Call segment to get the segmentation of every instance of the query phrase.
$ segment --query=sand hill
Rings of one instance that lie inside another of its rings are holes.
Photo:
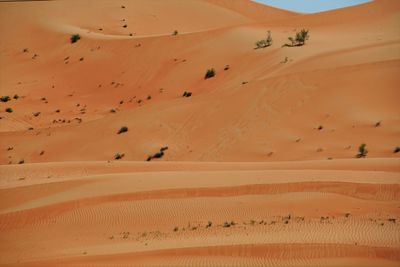
[[[315,14],[296,14],[244,0],[148,0],[122,1],[101,0],[57,1],[0,1],[0,96],[10,96],[0,103],[0,266],[398,266],[400,262],[400,153],[393,153],[400,143],[399,75],[400,65],[400,2],[396,0],[378,0],[358,6]],[[310,39],[303,46],[281,47],[302,28],[310,30]],[[270,30],[274,41],[270,47],[256,49],[255,42],[266,37]],[[368,152],[365,158],[357,158],[358,148],[364,143]],[[204,79],[206,70],[215,69],[215,77]],[[70,37],[78,33],[81,38],[72,44]],[[190,97],[183,97],[184,92],[191,92]]]

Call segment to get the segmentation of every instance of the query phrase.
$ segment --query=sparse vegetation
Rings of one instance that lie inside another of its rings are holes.
[[[11,100],[12,99],[8,96],[2,96],[0,99],[1,102],[7,102]]]
[[[303,29],[301,31],[296,33],[295,37],[289,37],[288,39],[290,42],[290,44],[286,44],[282,45],[285,47],[286,46],[290,47],[301,46],[305,45],[306,41],[308,40],[310,36],[309,34],[309,30]]]
[[[216,73],[214,69],[215,68],[210,68],[212,69],[208,69],[205,75],[205,79],[208,79],[214,77]]]
[[[175,232],[176,232],[180,229],[177,227],[176,227],[172,230]]]
[[[288,62],[289,60],[287,56],[286,56],[284,60],[280,62],[284,64]]]
[[[178,35],[178,31],[176,30],[175,30],[172,35],[175,35],[173,36]]]
[[[192,92],[186,91],[183,93],[183,97],[190,97],[192,94]]]
[[[121,134],[127,132],[128,131],[128,127],[124,126],[120,128],[117,134]]]
[[[208,228],[212,226],[212,222],[210,221],[209,220],[206,226],[206,228]]]
[[[25,162],[23,159],[19,161],[18,164],[24,164]]]
[[[11,108],[7,108],[4,110],[8,113],[12,113],[13,111],[13,109]]]
[[[150,161],[155,158],[162,158],[164,155],[164,151],[168,149],[167,145],[166,147],[163,147],[159,149],[161,150],[153,155],[148,156],[147,161]]]
[[[114,157],[115,160],[119,160],[123,158],[125,155],[122,153],[116,153]]]
[[[263,48],[271,46],[273,41],[272,36],[270,31],[268,31],[268,34],[266,39],[264,39],[260,40],[255,43],[256,47],[256,49],[261,48]]]
[[[74,43],[81,39],[81,38],[79,34],[73,34],[70,38],[71,43]]]
[[[393,153],[399,153],[400,151],[400,146],[398,146],[394,149]]]
[[[232,225],[228,222],[224,222],[224,223],[223,227],[228,228]]]
[[[356,156],[359,158],[367,157],[366,156],[368,152],[368,150],[366,148],[366,144],[361,144],[358,149],[358,154]]]

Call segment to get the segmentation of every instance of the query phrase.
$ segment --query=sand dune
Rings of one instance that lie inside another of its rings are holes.
[[[393,153],[400,143],[399,77],[400,63],[400,4],[398,0],[378,0],[357,6],[315,14],[300,14],[277,9],[245,0],[120,0],[76,1],[0,1],[0,94],[11,98],[0,105],[0,266],[400,266],[400,153]],[[303,28],[310,29],[310,38],[305,46],[285,47],[289,37]],[[266,37],[268,29],[272,32],[273,44],[268,48],[256,49],[255,42]],[[356,158],[361,143],[365,143],[368,152],[365,158]],[[215,77],[203,79],[208,68],[215,68]],[[72,34],[79,34],[81,39],[72,44],[70,40]],[[162,149],[161,158],[150,158]],[[190,97],[181,97],[185,91],[193,93]],[[126,132],[118,133],[122,126],[129,128]]]
[[[26,180],[18,181],[21,185],[0,190],[1,198],[6,200],[1,206],[0,215],[3,258],[2,264],[10,265],[19,261],[21,266],[105,266],[109,265],[128,266],[154,265],[167,266],[205,265],[231,266],[235,257],[237,266],[283,265],[288,264],[295,266],[324,265],[328,262],[337,262],[337,266],[349,264],[366,264],[365,260],[370,259],[367,265],[381,264],[394,267],[398,261],[400,236],[398,232],[400,179],[398,172],[361,170],[329,170],[322,161],[311,164],[320,171],[307,169],[308,162],[298,163],[299,170],[275,170],[273,165],[264,164],[264,170],[215,170],[220,165],[202,164],[200,169],[182,170],[182,165],[157,167],[169,169],[154,171],[133,170],[135,166],[113,166],[115,173],[93,175],[76,177],[72,171],[65,176],[66,168],[54,168],[53,172],[65,173],[62,181],[53,181],[55,177],[48,178],[39,184],[22,185]],[[331,166],[357,169],[358,160],[332,162]],[[108,169],[108,163],[96,163],[97,169]],[[4,178],[10,169],[3,165],[2,170]],[[399,164],[397,160],[390,164],[396,169]]]

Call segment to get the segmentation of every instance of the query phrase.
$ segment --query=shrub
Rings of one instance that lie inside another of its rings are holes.
[[[119,160],[123,158],[124,156],[124,154],[116,153],[114,157],[115,160]]]
[[[12,99],[8,96],[2,96],[0,99],[1,102],[7,102],[11,100]]]
[[[165,152],[161,151],[156,153],[153,155],[153,158],[159,158],[163,157],[164,153]]]
[[[223,227],[228,228],[232,225],[228,222],[225,222],[223,226]]]
[[[172,35],[175,35],[173,36],[178,35],[178,31],[176,30],[175,30]]]
[[[124,126],[123,127],[122,126],[118,132],[118,134],[124,133],[128,131],[128,127]]]
[[[359,158],[366,157],[366,156],[368,152],[368,150],[366,148],[366,144],[361,144],[358,149],[358,154],[356,156]]]
[[[153,155],[148,156],[147,161],[151,161],[154,158],[162,158],[164,155],[164,151],[168,149],[168,146],[164,147],[161,147],[159,152],[158,152]]]
[[[19,97],[16,93],[13,97],[16,101]]]
[[[393,152],[395,153],[399,153],[400,151],[400,146],[397,146],[394,150]]]
[[[214,68],[210,68],[212,69],[208,69],[205,75],[205,79],[211,78],[215,76],[215,72]]]
[[[306,40],[310,39],[309,38],[309,32],[308,30],[302,29],[301,31],[296,33],[296,37],[295,40],[297,43],[297,44],[301,46],[305,44]]]
[[[268,34],[266,39],[264,39],[260,40],[255,43],[256,44],[256,48],[264,48],[272,45],[273,40],[271,34],[270,30],[269,32],[268,30]]]
[[[183,94],[183,97],[190,97],[192,94],[192,92],[185,91]]]
[[[289,60],[287,56],[285,58],[281,63],[287,63]]]
[[[12,113],[13,111],[13,109],[11,108],[6,108],[5,111],[9,113]]]
[[[212,222],[210,221],[208,221],[208,225],[207,223],[206,228],[208,228],[212,226]]]
[[[80,35],[78,34],[75,34],[71,35],[70,39],[71,43],[74,43],[81,39]]]
[[[24,164],[25,162],[23,159],[19,161],[18,164]]]
[[[172,230],[175,232],[176,232],[180,229],[177,227],[176,227]]]
[[[303,46],[307,40],[308,40],[310,36],[309,35],[309,31],[304,29],[300,30],[302,31],[296,33],[295,37],[288,37],[288,39],[290,42],[290,44],[285,44],[282,46],[287,46],[291,47],[298,46]]]

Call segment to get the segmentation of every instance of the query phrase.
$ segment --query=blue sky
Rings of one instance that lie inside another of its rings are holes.
[[[370,2],[370,0],[253,0],[253,1],[265,4],[276,7],[294,11],[306,13],[314,13],[329,10],[350,6],[359,4],[367,2]]]

